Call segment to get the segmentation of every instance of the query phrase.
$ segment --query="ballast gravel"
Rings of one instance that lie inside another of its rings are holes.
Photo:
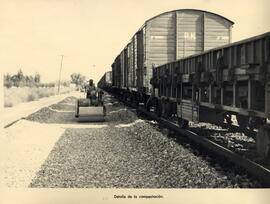
[[[201,136],[206,138],[224,147],[229,149],[234,152],[263,166],[268,169],[270,169],[270,160],[267,158],[263,158],[259,156],[256,147],[256,140],[250,136],[249,136],[242,132],[238,131],[231,131],[227,128],[223,128],[217,125],[212,124],[208,123],[197,123],[189,122],[189,130],[196,133]]]
[[[201,156],[193,149],[188,145],[181,145],[172,137],[168,137],[166,129],[161,130],[153,121],[140,120],[133,111],[124,107],[121,103],[109,101],[112,105],[108,113],[106,122],[107,126],[99,129],[91,128],[68,128],[57,142],[35,177],[28,187],[87,188],[240,188],[260,187],[260,184],[256,181],[251,180],[244,174],[239,175],[232,170],[222,167],[207,156]],[[46,120],[52,123],[59,123],[64,113],[58,112],[54,112]],[[30,116],[30,120],[41,120],[43,112]],[[55,105],[54,108],[63,109],[60,105]]]
[[[168,137],[168,130],[159,128],[155,122],[138,118],[134,110],[129,109],[109,95],[106,95],[106,101],[105,105],[107,110],[106,122],[102,123],[79,124],[74,118],[73,112],[76,98],[72,97],[67,98],[59,103],[42,109],[30,115],[26,120],[42,123],[42,125],[46,125],[61,128],[65,127],[64,132],[56,142],[45,160],[30,183],[28,187],[38,188],[42,187],[49,188],[53,187],[62,188],[240,188],[260,187],[259,182],[250,179],[244,174],[238,174],[232,169],[222,167],[210,157],[201,155],[187,144],[182,144],[177,141],[175,137]]]

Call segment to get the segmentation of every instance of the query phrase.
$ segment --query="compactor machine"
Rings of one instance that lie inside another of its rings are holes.
[[[102,91],[96,89],[94,85],[92,79],[91,81],[90,79],[89,84],[86,88],[86,98],[81,98],[77,100],[75,108],[75,116],[79,122],[100,122],[105,120],[105,106],[104,106],[102,97],[103,93]]]

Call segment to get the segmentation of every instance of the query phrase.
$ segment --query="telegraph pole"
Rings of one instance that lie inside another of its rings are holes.
[[[58,95],[60,93],[60,89],[61,75],[62,67],[63,59],[64,55],[60,55],[61,57],[60,69],[59,74],[58,88]]]
[[[96,65],[92,65],[93,69],[94,69]]]

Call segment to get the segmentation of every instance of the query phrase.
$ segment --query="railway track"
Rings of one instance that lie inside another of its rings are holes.
[[[177,133],[182,137],[186,138],[191,141],[199,145],[203,148],[213,153],[213,154],[223,158],[244,170],[251,176],[254,177],[260,181],[264,187],[270,187],[270,170],[259,164],[249,159],[242,156],[227,148],[197,134],[189,130],[181,128],[175,123],[163,118],[157,116],[155,113],[147,111],[144,107],[137,107],[125,101],[120,100],[125,104],[133,108],[135,108],[138,113],[141,113],[163,125],[165,127]]]
[[[69,98],[51,106],[42,109],[9,128],[6,131],[25,126],[30,127],[36,125],[36,131],[41,133],[41,127],[53,131],[61,129],[61,133],[55,139],[61,135],[54,147],[50,149],[45,144],[44,148],[50,151],[45,162],[36,166],[41,170],[36,173],[26,166],[22,167],[18,164],[15,172],[21,172],[16,176],[10,176],[12,171],[3,167],[2,172],[7,171],[5,185],[12,186],[14,181],[16,185],[20,185],[19,180],[25,178],[25,185],[31,187],[98,187],[161,188],[217,188],[259,188],[267,186],[254,177],[248,176],[247,172],[219,157],[202,148],[198,148],[195,142],[179,137],[173,123],[167,120],[157,118],[153,113],[140,119],[136,114],[136,109],[127,108],[123,103],[114,98],[107,101],[107,109],[108,113],[106,122],[101,124],[77,124],[73,116],[71,103],[76,98]],[[30,138],[29,146],[21,145],[16,141],[17,146],[22,146],[22,152],[29,152],[35,144]],[[19,153],[22,159],[16,159],[13,163],[22,160],[27,164],[29,157]],[[141,114],[147,114],[144,109],[137,109]],[[7,158],[4,163],[8,164],[11,159]],[[32,176],[27,174],[23,172],[30,172]],[[46,140],[46,135],[41,137]],[[24,171],[18,171],[23,167]],[[28,134],[24,133],[27,139]]]

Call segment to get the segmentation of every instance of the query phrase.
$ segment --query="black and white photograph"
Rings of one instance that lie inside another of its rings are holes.
[[[225,203],[265,204],[270,202],[270,18],[270,2],[266,0],[165,0],[0,0],[0,20],[1,110],[0,163],[0,203],[32,204],[37,203]]]

